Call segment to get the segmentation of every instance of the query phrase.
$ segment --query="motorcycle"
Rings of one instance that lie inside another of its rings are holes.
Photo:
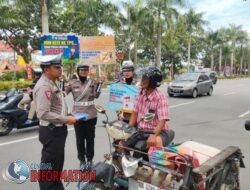
[[[96,171],[96,182],[89,182],[86,187],[86,183],[81,185],[79,189],[119,189],[140,190],[144,189],[159,190],[163,189],[180,190],[236,190],[240,189],[239,174],[240,167],[244,167],[243,156],[240,149],[234,146],[229,146],[223,150],[219,150],[213,147],[196,142],[191,141],[175,144],[172,141],[174,137],[174,132],[170,131],[168,146],[160,148],[150,147],[148,152],[141,152],[136,148],[130,148],[119,145],[120,141],[127,139],[137,132],[135,129],[130,127],[127,123],[120,121],[109,122],[105,109],[100,106],[96,106],[96,110],[100,113],[105,114],[106,118],[103,122],[109,137],[112,137],[114,140],[112,144],[114,149],[112,152],[110,144],[110,153],[104,155],[105,160],[94,165],[91,169]],[[150,159],[136,158],[130,154],[126,154],[120,151],[120,148],[146,156]],[[153,113],[146,113],[141,120],[148,122],[155,118]],[[178,149],[186,150],[181,153]],[[250,130],[250,121],[248,127]]]
[[[18,108],[18,103],[22,100],[23,96],[23,92],[18,92],[15,88],[11,88],[5,95],[1,97],[0,102],[0,136],[8,135],[12,130],[14,128],[21,129],[29,127],[38,126],[39,122],[35,115],[34,118],[31,123],[25,123],[28,118],[28,115],[29,111]]]

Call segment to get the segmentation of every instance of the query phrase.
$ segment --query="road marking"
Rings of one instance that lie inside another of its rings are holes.
[[[26,141],[38,138],[38,135],[33,136],[29,137],[16,140],[5,142],[0,144],[0,146],[3,146],[12,144]],[[70,129],[67,130],[70,131],[74,130],[74,128],[70,128]]]
[[[180,104],[169,106],[169,108],[173,108],[182,106],[194,103],[196,101],[190,101],[192,102],[188,102]]]
[[[249,114],[250,114],[250,111],[248,111],[238,116],[240,118],[241,118]]]
[[[233,95],[231,94],[236,94],[236,92],[232,92],[224,94],[224,96]]]
[[[0,146],[3,146],[12,144],[26,141],[38,138],[38,135],[33,136],[29,137],[16,140],[5,142],[0,144]],[[195,102],[196,101],[193,101],[189,102],[179,104],[170,106],[168,107],[170,108],[174,108],[182,106],[191,104]],[[68,131],[70,131],[74,130],[74,128],[69,128]]]

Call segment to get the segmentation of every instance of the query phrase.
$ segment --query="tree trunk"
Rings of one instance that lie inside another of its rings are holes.
[[[156,66],[160,67],[158,66],[160,66],[161,58],[161,36],[162,38],[161,34],[162,36],[161,29],[161,19],[160,17],[161,13],[162,12],[158,11],[158,19],[157,34],[157,47],[156,52],[157,50],[156,55]]]
[[[242,74],[243,65],[244,53],[243,47],[241,44],[241,52],[240,65],[240,74]]]
[[[231,64],[230,68],[231,70],[230,71],[231,75],[234,74],[233,71],[234,57],[234,52],[232,52],[231,55]]]
[[[49,33],[49,27],[48,18],[49,18],[47,5],[46,1],[47,3],[47,0],[42,0],[42,32],[43,34],[48,33]]]
[[[246,73],[247,68],[246,63],[246,59],[244,62],[244,70],[243,74],[246,75],[247,75],[247,71]]]
[[[137,54],[137,49],[138,49],[137,45],[138,47],[137,43],[137,39],[135,39],[134,46],[134,66],[136,67],[138,61],[137,61],[138,59]]]
[[[250,77],[250,64],[248,62],[248,74]]]
[[[243,56],[242,54],[240,61],[240,72],[238,73],[242,74],[243,62]]]
[[[174,80],[174,69],[173,60],[170,67],[170,79],[171,81]]]
[[[214,56],[212,52],[211,57],[211,64],[210,62],[211,66],[211,70],[214,70]]]
[[[190,64],[191,49],[191,36],[190,34],[188,41],[188,71],[189,73],[190,66],[191,62]]]
[[[219,75],[221,75],[222,71],[221,72],[222,62],[222,48],[220,47],[219,61]]]

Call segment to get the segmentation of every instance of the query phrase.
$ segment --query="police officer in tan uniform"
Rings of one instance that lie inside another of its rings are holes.
[[[97,81],[88,77],[89,73],[89,65],[79,64],[77,68],[78,79],[73,79],[69,81],[65,88],[66,93],[72,92],[73,98],[74,100],[73,113],[88,113],[88,119],[84,121],[80,120],[74,125],[75,129],[76,139],[78,154],[78,158],[80,161],[80,165],[88,163],[92,166],[92,162],[94,155],[94,146],[95,130],[95,126],[97,122],[97,112],[94,105],[94,99],[99,97],[101,91],[101,87],[102,81],[97,82]]]
[[[67,116],[67,107],[64,98],[63,94],[59,87],[57,86],[56,81],[62,74],[61,55],[56,55],[54,56],[48,55],[46,56],[42,56],[37,59],[42,63],[40,65],[42,69],[43,73],[41,77],[38,81],[33,90],[33,96],[36,108],[36,112],[38,117],[40,121],[39,126],[39,140],[43,146],[42,150],[42,154],[41,163],[51,164],[51,169],[54,170],[60,171],[63,169],[64,159],[64,151],[65,143],[67,135],[67,128],[66,124],[74,124],[77,120],[76,118],[71,116]],[[64,188],[62,182],[52,182],[45,181],[39,182],[40,190],[63,190]]]
[[[132,61],[130,60],[126,61],[124,61],[122,65],[122,70],[123,76],[121,80],[117,81],[119,83],[130,85],[136,85],[136,87],[139,83],[135,80],[134,71],[134,66]],[[132,109],[131,111],[123,109],[122,109],[118,111],[118,119],[121,120],[122,120],[128,123],[131,115],[132,113]]]

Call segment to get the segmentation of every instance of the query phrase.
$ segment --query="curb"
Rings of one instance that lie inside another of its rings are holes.
[[[218,80],[245,80],[250,79],[250,77],[245,77],[247,78],[220,78],[222,79],[218,78]]]

